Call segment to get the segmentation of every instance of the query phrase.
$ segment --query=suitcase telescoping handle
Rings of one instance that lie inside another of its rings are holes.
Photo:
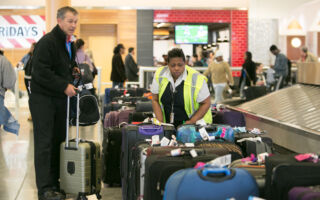
[[[76,149],[78,149],[79,143],[79,106],[80,98],[80,94],[81,93],[77,92],[77,102],[76,107],[77,105],[76,112],[76,140],[75,138],[76,144]],[[69,121],[70,105],[70,98],[68,95],[67,102],[67,111],[66,128],[66,136],[65,147],[68,148],[69,148]]]

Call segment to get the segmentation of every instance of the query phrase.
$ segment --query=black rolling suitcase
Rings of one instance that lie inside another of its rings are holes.
[[[291,188],[298,186],[305,186],[320,185],[320,162],[315,163],[311,162],[299,162],[293,157],[297,154],[291,155],[274,155],[266,158],[266,191],[267,199],[274,200],[284,200],[288,199],[288,193]]]
[[[246,101],[250,101],[254,99],[258,98],[267,94],[267,90],[266,86],[252,86],[245,88],[244,91],[243,90],[246,100]]]
[[[173,173],[181,169],[190,168],[194,167],[198,162],[207,162],[212,160],[218,157],[217,155],[213,154],[206,154],[200,150],[196,150],[199,152],[197,157],[194,158],[188,153],[184,155],[175,157],[170,156],[166,156],[162,157],[157,155],[152,155],[148,157],[145,162],[145,175],[144,194],[143,199],[148,200],[162,200],[166,182]]]
[[[130,113],[129,116],[129,121],[128,119],[129,124],[133,122],[142,122],[147,118],[152,118],[153,116],[153,112],[132,112],[134,113]]]
[[[129,125],[123,128],[122,131],[121,164],[121,171],[122,189],[122,193],[123,199],[127,199],[128,191],[128,184],[129,180],[132,176],[130,172],[130,165],[133,161],[131,152],[136,143],[140,141],[144,141],[146,139],[151,139],[155,135],[159,135],[159,140],[163,137],[171,138],[171,136],[175,134],[175,130],[174,126],[160,126],[149,124],[143,124],[139,125]]]
[[[109,184],[110,187],[114,186],[118,186],[121,185],[120,169],[120,165],[121,145],[122,139],[121,128],[117,127],[110,127],[108,128],[104,128],[103,131],[103,141],[102,146],[103,150],[102,153],[103,171],[102,175],[103,182]]]

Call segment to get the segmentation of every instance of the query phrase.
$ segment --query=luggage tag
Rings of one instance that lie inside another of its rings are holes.
[[[185,145],[184,143],[185,147],[194,147],[195,146],[194,143],[185,143]]]
[[[200,136],[201,136],[203,140],[208,140],[209,138],[209,136],[205,128],[206,127],[203,127],[199,129]]]
[[[172,111],[170,114],[170,123],[174,123],[174,113]]]
[[[257,155],[258,163],[264,163],[265,162],[265,158],[269,156],[269,155],[266,151],[265,153],[261,153]]]
[[[118,103],[121,104],[123,103],[123,100],[118,100]]]
[[[170,142],[170,140],[168,138],[164,137],[163,137],[160,142],[160,146],[168,146]]]
[[[216,139],[215,136],[209,136],[208,139],[210,141],[214,141]]]
[[[211,166],[215,166],[222,167],[227,166],[231,164],[231,154],[227,154],[229,155],[222,156],[217,158],[213,160],[208,162],[207,164]]]
[[[181,148],[176,149],[172,150],[171,150],[170,154],[172,155],[170,156],[178,156],[182,154]]]
[[[152,139],[151,144],[152,146],[157,145],[161,144],[160,143],[160,140],[159,135],[153,135],[151,141]]]
[[[198,155],[195,149],[193,149],[189,151],[190,155],[194,158],[198,156]]]

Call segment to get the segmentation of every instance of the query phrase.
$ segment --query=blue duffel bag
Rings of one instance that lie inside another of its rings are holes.
[[[254,178],[250,173],[243,169],[212,168],[205,168],[203,169],[188,169],[180,170],[171,175],[166,183],[164,195],[164,200],[207,200],[211,199],[218,200],[223,200],[231,198],[238,200],[247,200],[249,196],[259,196],[258,186]]]

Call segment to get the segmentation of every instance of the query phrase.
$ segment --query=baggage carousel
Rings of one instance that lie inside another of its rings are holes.
[[[268,135],[272,138],[275,144],[295,152],[302,153],[311,152],[320,153],[320,85],[315,85],[298,84],[293,86],[274,92],[262,97],[234,107],[228,107],[231,109],[244,113],[246,120],[247,128],[259,128],[267,131]]]

